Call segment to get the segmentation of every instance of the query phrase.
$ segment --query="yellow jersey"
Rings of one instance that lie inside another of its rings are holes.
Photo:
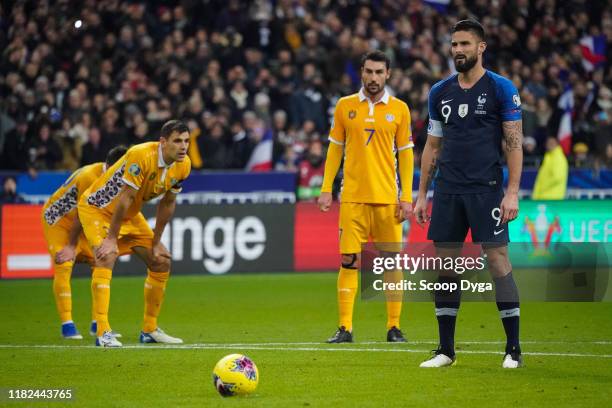
[[[66,228],[70,228],[74,217],[78,202],[83,193],[93,184],[95,180],[103,174],[104,170],[104,163],[100,162],[82,167],[76,170],[64,183],[61,187],[54,192],[52,196],[48,199],[43,207],[43,217],[45,221],[49,226],[56,225],[60,225]]]
[[[139,213],[144,202],[151,200],[169,191],[178,195],[182,188],[182,182],[190,175],[191,165],[190,159],[186,156],[184,162],[175,162],[169,165],[164,162],[160,142],[149,142],[133,146],[86,191],[80,201],[79,206],[87,210],[95,209],[101,212],[103,216],[111,218],[117,203],[117,198],[124,185],[128,185],[137,190],[134,201],[127,211],[124,219],[131,219]]]
[[[375,105],[368,99],[362,89],[358,93],[341,98],[336,105],[333,122],[329,137],[329,142],[344,146],[344,166],[341,202],[388,204],[397,204],[399,195],[397,173],[396,151],[413,147],[410,124],[411,120],[407,104],[390,95],[386,89],[383,96]]]

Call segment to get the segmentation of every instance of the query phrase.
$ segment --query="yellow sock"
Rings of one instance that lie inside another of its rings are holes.
[[[93,290],[93,286],[91,286],[91,320],[92,322],[96,321],[96,317],[94,299]]]
[[[144,309],[144,319],[143,330],[146,334],[157,329],[157,319],[163,302],[165,289],[169,276],[170,272],[155,272],[148,270],[147,273],[148,275],[145,281],[144,288],[144,298],[145,302]]]
[[[90,285],[91,305],[91,318],[92,322],[95,321],[96,321],[95,304],[95,300],[93,284],[91,285]],[[92,265],[92,280],[93,278],[93,272],[94,268]]]
[[[106,331],[111,331],[108,317],[110,302],[110,284],[112,276],[112,270],[107,268],[99,267],[94,267],[92,274],[92,282],[91,287],[92,291],[94,316],[97,323],[97,335],[100,336]]]
[[[73,266],[73,262],[66,262],[62,264],[54,264],[53,290],[56,304],[60,319],[62,323],[69,321],[72,321],[72,307],[71,286],[70,282]]]
[[[339,315],[339,326],[344,326],[348,331],[352,331],[352,320],[355,296],[358,285],[358,270],[341,267],[339,272],[337,284],[337,291]]]
[[[400,327],[400,318],[402,306],[402,301],[403,291],[399,290],[385,290],[387,317],[387,330],[388,330],[395,326],[399,329]],[[400,270],[396,270],[392,271],[388,271],[384,272],[384,282],[394,282],[399,283],[403,278],[403,272]]]

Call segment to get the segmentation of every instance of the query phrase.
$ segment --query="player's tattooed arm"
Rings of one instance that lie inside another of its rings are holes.
[[[438,159],[442,144],[441,138],[428,134],[427,140],[421,157],[421,176],[419,184],[419,191],[416,203],[413,210],[417,223],[422,225],[430,219],[427,213],[427,192],[434,177],[437,165]]]
[[[437,165],[437,157],[432,157],[431,163],[428,168],[426,173],[425,182],[426,190],[428,190],[431,184]]]
[[[506,192],[500,206],[503,224],[517,218],[519,208],[518,197],[522,167],[523,158],[522,143],[523,138],[522,129],[522,120],[516,121],[507,121],[502,123],[505,146],[504,147],[508,169],[508,183]]]
[[[523,137],[522,126],[522,120],[518,120],[516,121],[506,121],[502,123],[503,132],[503,136],[505,144],[505,148],[506,152],[517,150],[522,150]]]
[[[428,136],[421,160],[421,174],[425,176],[421,178],[419,189],[419,193],[426,194],[434,177],[437,166],[438,157],[442,142],[441,138],[428,135]]]

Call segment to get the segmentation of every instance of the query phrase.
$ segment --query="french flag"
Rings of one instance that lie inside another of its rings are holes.
[[[433,8],[440,13],[446,13],[447,9],[450,4],[451,0],[423,0],[423,3]]]
[[[273,144],[273,134],[271,129],[267,129],[259,142],[254,149],[244,170],[257,172],[258,171],[270,171],[272,168]]]
[[[557,134],[557,138],[565,154],[569,155],[571,149],[572,131],[572,117],[574,106],[574,96],[571,87],[567,86],[564,92],[560,97],[558,103],[558,108],[564,111],[561,118]]]
[[[583,67],[589,72],[594,70],[605,63],[606,59],[606,35],[599,35],[597,36],[585,36],[580,40],[580,44],[583,60],[582,58]]]

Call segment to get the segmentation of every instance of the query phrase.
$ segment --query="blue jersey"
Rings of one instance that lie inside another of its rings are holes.
[[[430,91],[428,102],[430,119],[427,134],[443,138],[441,152],[439,156],[439,170],[435,180],[435,190],[443,193],[458,194],[498,191],[502,188],[502,123],[506,121],[515,121],[521,119],[520,99],[518,91],[510,80],[487,70],[481,79],[470,89],[462,89],[459,84],[457,74],[453,75],[435,84]]]

